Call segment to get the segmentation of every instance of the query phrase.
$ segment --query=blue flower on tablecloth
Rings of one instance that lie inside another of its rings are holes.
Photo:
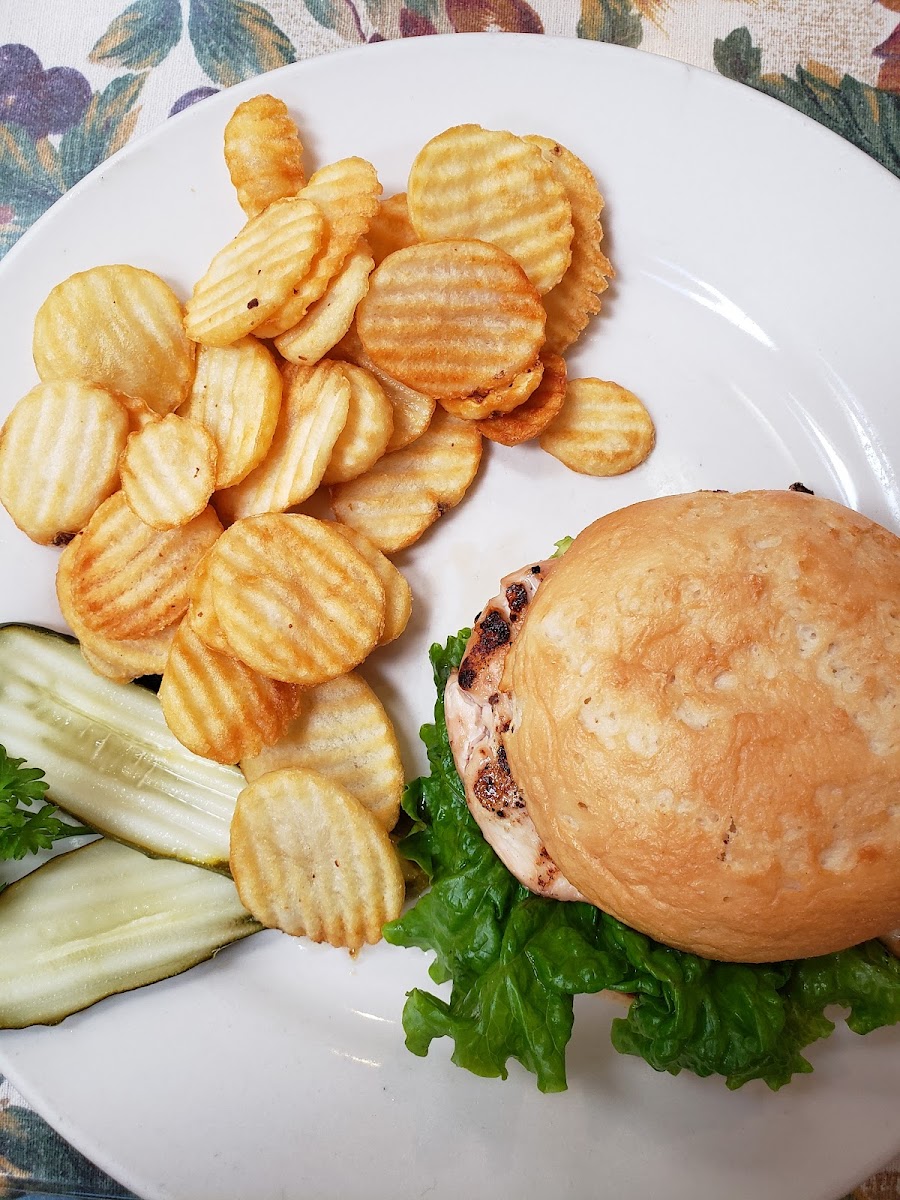
[[[249,0],[190,0],[187,9],[187,33],[200,67],[216,85],[228,86],[296,60],[296,53],[291,41],[275,22],[266,8]],[[137,0],[118,15],[93,47],[89,57],[92,62],[141,70],[157,67],[181,41],[185,26],[180,0]]]

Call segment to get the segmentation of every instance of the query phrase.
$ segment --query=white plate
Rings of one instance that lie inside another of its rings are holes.
[[[900,515],[900,489],[892,467],[900,449],[900,418],[896,404],[896,281],[900,276],[900,185],[846,143],[776,103],[710,74],[616,47],[541,38],[481,35],[393,42],[299,64],[205,102],[108,164],[58,204],[0,267],[4,407],[35,381],[29,351],[32,318],[49,287],[71,272],[99,262],[127,261],[156,270],[185,292],[241,220],[220,153],[222,128],[235,102],[265,87],[284,97],[301,119],[313,163],[361,153],[377,165],[387,193],[401,189],[415,149],[444,127],[465,121],[558,137],[591,164],[607,197],[608,246],[619,273],[599,319],[573,359],[574,371],[620,380],[644,398],[658,425],[658,446],[646,465],[617,480],[576,477],[536,448],[491,448],[474,491],[400,562],[415,587],[416,616],[399,649],[373,659],[369,670],[400,726],[411,773],[423,764],[414,733],[433,705],[426,646],[471,620],[504,571],[544,552],[602,512],[651,495],[708,487],[786,486],[797,479],[896,528]],[[656,1075],[642,1061],[617,1057],[608,1042],[611,1008],[601,999],[580,1000],[569,1058],[569,1093],[545,1098],[513,1063],[509,1082],[478,1080],[451,1066],[446,1041],[422,1061],[405,1051],[399,1019],[406,990],[427,983],[425,955],[380,945],[357,959],[272,933],[255,937],[178,979],[100,1004],[54,1028],[3,1034],[0,1065],[68,1139],[141,1195],[186,1200],[293,1197],[632,1195],[700,1200],[837,1197],[900,1148],[900,1033],[841,1034],[811,1051],[817,1070],[776,1095],[757,1083],[730,1095],[721,1081]],[[60,625],[52,591],[54,552],[32,546],[5,521],[0,528],[0,617]]]

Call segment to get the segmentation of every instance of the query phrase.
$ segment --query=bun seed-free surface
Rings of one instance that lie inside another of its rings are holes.
[[[900,539],[859,514],[828,500],[787,491],[732,494],[704,492],[651,500],[605,516],[581,534],[538,591],[507,661],[502,687],[512,694],[512,727],[504,739],[510,766],[549,854],[572,884],[606,912],[671,946],[728,961],[774,961],[834,952],[900,926]]]

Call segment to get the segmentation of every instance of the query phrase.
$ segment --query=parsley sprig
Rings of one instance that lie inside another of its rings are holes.
[[[11,757],[0,744],[0,859],[20,859],[31,853],[50,848],[57,839],[94,832],[84,826],[74,826],[58,818],[56,806],[44,801],[48,786],[41,769],[24,766],[25,759]]]

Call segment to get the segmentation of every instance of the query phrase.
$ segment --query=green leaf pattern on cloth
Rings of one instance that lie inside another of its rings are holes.
[[[714,44],[714,62],[720,73],[786,103],[840,135],[870,155],[896,175],[900,176],[900,94],[873,87],[846,75],[837,81],[827,78],[820,72],[797,65],[795,78],[761,73],[762,53],[753,44],[749,30],[742,27]]]
[[[295,61],[294,46],[261,5],[245,0],[190,0],[189,35],[198,61],[205,72],[215,83],[226,87]]]
[[[580,18],[576,32],[580,38],[609,42],[635,48],[642,42],[643,30],[640,12],[627,0],[582,0]]]
[[[138,0],[114,19],[104,34],[95,44],[89,56],[91,62],[113,65],[132,70],[146,70],[160,65],[179,41],[182,31],[182,18],[179,0]]]

